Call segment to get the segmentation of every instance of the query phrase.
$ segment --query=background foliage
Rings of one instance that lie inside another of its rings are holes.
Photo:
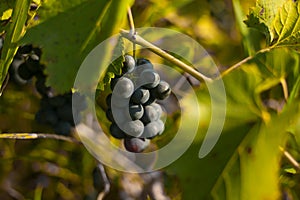
[[[119,32],[120,28],[128,29],[126,21],[127,5],[131,5],[136,27],[156,26],[170,28],[187,34],[202,44],[213,58],[221,71],[226,90],[227,110],[225,125],[220,139],[211,153],[203,159],[198,159],[198,153],[210,120],[210,96],[204,83],[195,88],[203,111],[198,133],[194,143],[182,157],[163,170],[164,192],[172,199],[300,199],[300,185],[299,166],[287,160],[287,153],[293,157],[296,161],[300,161],[300,108],[299,99],[300,77],[298,44],[300,27],[299,18],[300,2],[291,0],[253,0],[249,1],[227,0],[205,1],[189,0],[185,1],[151,0],[122,1],[112,0],[41,1],[3,0],[0,4],[1,33],[6,35],[0,62],[0,83],[2,84],[14,55],[19,45],[31,43],[43,50],[42,62],[46,65],[47,83],[59,93],[67,91],[71,88],[78,68],[89,51],[96,45],[111,35]],[[95,199],[98,193],[93,187],[92,172],[97,163],[81,145],[48,139],[31,141],[1,140],[0,199]],[[18,86],[10,80],[0,99],[0,133],[31,132],[51,132],[50,128],[40,126],[34,122],[34,115],[38,108],[40,98],[32,85]],[[124,177],[129,175],[106,168],[113,188],[106,199],[120,199],[119,193],[124,190]],[[158,60],[157,56],[148,51],[137,54],[152,60]],[[31,3],[35,3],[39,8],[35,11],[28,11]],[[167,134],[172,135],[172,126],[168,125]],[[168,117],[176,123],[176,113]],[[113,51],[107,51],[107,56],[113,56]]]

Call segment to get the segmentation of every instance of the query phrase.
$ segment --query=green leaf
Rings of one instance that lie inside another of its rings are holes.
[[[119,0],[88,1],[84,0],[68,1],[61,1],[49,0],[42,4],[37,14],[41,22],[29,29],[23,40],[24,43],[32,43],[41,47],[43,52],[41,60],[46,66],[47,84],[60,93],[70,90],[72,87],[78,70],[85,57],[94,47],[115,33],[122,27],[126,17],[127,6],[132,4],[133,0],[117,1]],[[112,52],[108,51],[106,56],[111,56]]]
[[[2,86],[8,71],[10,65],[16,52],[18,47],[16,45],[17,42],[23,37],[24,33],[24,29],[30,4],[30,0],[17,0],[13,10],[11,21],[7,30],[6,36],[3,47],[0,62],[0,97],[3,89]]]
[[[256,1],[256,5],[255,7],[250,9],[250,14],[249,12],[248,19],[244,22],[250,27],[252,27],[257,29],[266,35],[267,39],[267,42],[270,43],[274,38],[273,22],[277,14],[278,14],[279,8],[281,8],[283,4],[286,0],[258,0]]]
[[[299,19],[300,11],[300,6],[299,1],[287,0],[283,6],[276,15],[275,19],[273,24],[276,36],[276,40],[274,45],[278,46],[281,45],[295,46],[299,46],[300,38],[300,17]]]
[[[121,73],[124,60],[124,42],[122,37],[120,36],[117,44],[113,51],[112,59],[113,61],[108,67],[104,77],[98,84],[97,89],[104,91],[106,85],[110,83],[111,79],[115,77],[115,75],[120,75]],[[121,55],[123,56],[120,56]]]

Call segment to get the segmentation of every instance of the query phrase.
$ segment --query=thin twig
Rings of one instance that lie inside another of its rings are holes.
[[[110,190],[110,183],[109,181],[103,165],[100,163],[99,162],[97,166],[101,174],[102,179],[104,183],[104,188],[102,192],[100,193],[99,194],[97,198],[97,200],[102,200],[105,196]]]
[[[136,34],[136,33],[133,17],[132,12],[130,7],[128,5],[127,12],[128,20],[130,28],[130,35],[131,33],[134,37]],[[134,42],[132,42],[133,46],[133,58],[137,57],[136,56],[136,43]]]
[[[223,72],[222,71],[221,76],[217,77],[220,78],[221,78],[228,74],[230,72],[244,64],[253,59],[258,55],[269,51],[275,47],[268,47],[270,48],[265,48],[260,50],[253,55],[251,56],[249,56],[245,58],[239,62],[230,67]]]
[[[165,51],[161,49],[153,44],[147,41],[138,35],[135,35],[131,34],[131,32],[125,30],[121,30],[120,33],[121,35],[132,42],[133,42],[147,48],[154,53],[169,61],[174,64],[181,68],[182,70],[190,74],[200,81],[203,80],[204,80],[211,83],[212,79],[202,74],[192,67],[184,63],[176,58]]]
[[[283,152],[283,154],[292,165],[299,171],[300,171],[300,166],[299,164],[292,155],[281,147],[278,148]]]
[[[34,139],[53,139],[65,141],[75,143],[82,143],[74,138],[64,136],[50,133],[49,134],[47,133],[3,133],[1,134],[0,135],[0,139],[19,139],[23,140]]]

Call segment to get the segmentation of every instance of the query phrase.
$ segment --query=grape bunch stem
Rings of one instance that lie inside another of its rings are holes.
[[[130,31],[125,30],[121,29],[120,33],[122,37],[126,38],[127,39],[134,43],[138,44],[149,49],[149,50],[165,59],[181,68],[181,69],[190,74],[200,81],[203,80],[207,82],[211,82],[214,80],[210,78],[201,73],[194,68],[188,65],[171,55],[165,51],[161,49],[153,44],[149,42],[140,36],[136,34],[132,34],[132,32]]]

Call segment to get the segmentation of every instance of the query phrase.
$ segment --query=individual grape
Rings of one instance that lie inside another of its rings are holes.
[[[137,104],[142,104],[146,103],[149,99],[150,95],[149,90],[141,88],[137,88],[139,89],[135,90],[131,97],[130,101]]]
[[[33,47],[31,44],[29,45],[20,46],[18,49],[17,54],[27,54],[31,53],[31,52],[33,48]]]
[[[111,106],[119,108],[123,108],[127,107],[128,109],[129,101],[131,99],[127,98],[122,98],[114,94],[113,95],[111,101]]]
[[[146,106],[156,102],[157,99],[152,95],[151,96],[151,91],[150,94],[149,99],[142,105],[145,106]]]
[[[112,123],[110,127],[110,132],[113,137],[117,139],[123,139],[127,136],[126,135],[117,125],[118,124]]]
[[[22,79],[27,80],[31,79],[33,77],[33,73],[29,70],[27,65],[26,63],[22,63],[18,68],[17,72]]]
[[[133,94],[134,90],[134,85],[133,83],[130,79],[125,77],[121,77],[118,81],[113,90],[113,94],[115,94],[119,97],[124,98],[128,98]]]
[[[139,80],[139,84],[144,86],[146,88],[150,89],[155,87],[159,84],[160,80],[160,78],[159,74],[154,71],[155,70],[149,69],[147,69],[142,72]]]
[[[136,65],[137,65],[134,72],[137,76],[140,76],[143,71],[149,69],[149,70],[153,70],[153,66],[151,62],[149,60],[142,58],[138,59],[137,60]]]
[[[160,119],[160,115],[161,116],[163,111],[162,110],[161,106],[160,105],[156,103],[151,103],[153,104],[149,104],[155,109],[155,111],[159,117]]]
[[[110,83],[110,87],[113,92],[115,86],[120,78],[121,77],[117,76],[113,78],[112,78]]]
[[[125,55],[124,58],[125,58],[125,62],[124,60],[122,71],[123,69],[123,74],[128,73],[130,73],[134,70],[135,66],[135,61],[133,57],[129,55]]]
[[[85,96],[80,94],[79,92],[75,92],[74,94],[73,92],[72,99],[73,105],[72,103],[73,108],[74,108],[78,111],[82,111],[86,109],[87,108],[87,104]]]
[[[36,114],[35,119],[38,123],[43,124],[53,125],[57,123],[58,122],[58,118],[54,110],[47,108],[39,110]]]
[[[136,120],[140,119],[143,115],[144,111],[143,106],[139,104],[133,104],[129,106],[129,112],[132,120]]]
[[[25,63],[27,64],[29,70],[34,74],[38,72],[38,71],[42,71],[43,67],[44,66],[40,65],[39,58],[37,55],[33,54],[30,54]]]
[[[71,130],[72,127],[70,123],[65,121],[61,121],[57,123],[54,127],[54,129],[55,133],[67,136],[70,134]]]
[[[141,136],[144,130],[144,125],[140,120],[136,120],[134,121],[130,121],[123,124],[122,124],[120,128],[128,135],[135,137],[137,137]]]
[[[64,105],[66,101],[66,98],[64,96],[60,95],[56,96],[53,97],[49,98],[48,97],[48,102],[51,106],[55,107],[59,107]]]
[[[46,84],[46,76],[42,74],[38,74],[37,76],[37,80],[35,84],[35,86],[38,92],[43,96],[47,97],[52,96],[52,94],[51,87],[47,87]]]
[[[166,99],[171,93],[171,89],[169,84],[168,83],[164,81],[160,81],[160,83],[150,92],[153,92],[153,94],[157,99],[162,100]]]
[[[141,119],[141,121],[145,124],[149,123],[150,122],[155,121],[160,117],[159,113],[156,112],[156,108],[154,107],[150,104],[150,105],[145,106],[144,109],[144,114]]]
[[[39,60],[40,60],[42,53],[41,49],[37,47],[35,47],[31,50],[35,53],[34,54],[38,56]]]
[[[160,129],[158,128],[160,128],[156,122],[157,121],[153,121],[151,122],[146,125],[145,125],[143,133],[140,137],[142,138],[146,138],[151,139],[158,135],[158,134],[160,131]]]
[[[143,151],[149,146],[150,142],[148,139],[140,138],[125,138],[124,141],[124,146],[126,150],[134,153],[139,153]]]
[[[130,121],[132,121],[132,120],[129,113],[128,108],[121,108],[113,107],[112,110],[112,116],[113,120],[112,121],[117,123],[119,125],[126,123]]]
[[[143,65],[147,65],[151,66],[152,70],[153,68],[153,66],[151,62],[147,59],[143,58],[138,58],[140,59],[137,59],[136,65],[138,66]]]
[[[114,118],[113,117],[112,111],[110,108],[106,110],[106,116],[109,121],[114,122],[115,122]]]
[[[65,121],[69,121],[73,120],[73,113],[71,104],[64,104],[64,105],[58,108],[57,110],[57,114],[59,118]]]
[[[105,186],[105,182],[104,184],[103,178],[101,174],[100,169],[97,167],[95,167],[92,173],[93,177],[93,185],[95,189],[99,192],[103,191],[103,190]]]

